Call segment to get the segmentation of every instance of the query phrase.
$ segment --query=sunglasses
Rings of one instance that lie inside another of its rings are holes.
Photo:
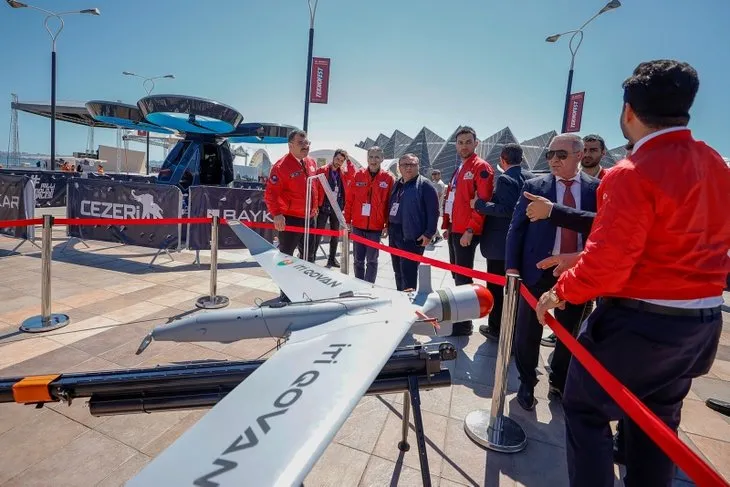
[[[565,150],[549,150],[546,154],[546,160],[550,160],[554,157],[556,157],[561,160],[565,160],[568,158],[569,154],[575,154],[576,152],[569,152]]]

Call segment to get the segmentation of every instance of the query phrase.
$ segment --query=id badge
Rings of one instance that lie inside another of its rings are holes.
[[[397,203],[393,203],[393,204],[390,211],[390,216],[396,216],[398,211],[399,205],[399,203],[395,202]]]
[[[363,203],[362,206],[362,216],[370,216],[371,208],[371,204],[369,203]]]
[[[449,195],[445,205],[445,209],[444,211],[445,213],[450,215],[452,214],[454,199],[454,192],[452,191]]]

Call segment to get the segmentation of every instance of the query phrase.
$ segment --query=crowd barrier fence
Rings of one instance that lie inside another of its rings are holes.
[[[526,443],[524,433],[516,422],[504,416],[503,407],[506,390],[506,375],[515,323],[516,296],[518,292],[534,310],[538,301],[514,275],[500,276],[444,262],[377,243],[353,234],[348,236],[351,240],[396,255],[449,271],[506,287],[506,292],[502,328],[506,333],[501,332],[491,409],[475,411],[467,416],[471,424],[465,420],[465,427],[472,440],[497,451],[514,452],[522,450]],[[664,452],[683,471],[700,487],[730,486],[711,466],[706,463],[693,451],[664,423],[631,392],[624,386],[595,358],[553,316],[547,315],[547,324],[573,355],[619,406]],[[65,326],[70,320],[64,314],[56,319],[50,309],[50,293],[51,229],[53,224],[78,225],[114,224],[109,219],[69,218],[54,218],[45,214],[43,219],[7,220],[0,221],[0,228],[43,224],[42,261],[42,316],[30,318],[25,322],[41,323],[21,330],[31,332],[41,332]],[[217,228],[218,224],[227,224],[226,220],[215,217],[201,218],[169,218],[165,223],[210,224]],[[287,226],[285,230],[332,236],[345,236],[347,229],[336,231]],[[126,225],[153,225],[163,223],[158,219],[119,219]],[[200,299],[215,298],[216,259],[211,260],[211,295]],[[252,228],[273,228],[273,224],[241,222]],[[349,254],[349,243],[343,247],[343,254]],[[212,236],[218,232],[212,231]]]

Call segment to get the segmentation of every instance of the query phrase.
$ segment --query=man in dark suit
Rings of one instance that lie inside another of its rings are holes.
[[[503,149],[500,156],[500,167],[504,172],[497,177],[494,193],[490,201],[481,200],[475,197],[472,201],[472,207],[479,213],[486,216],[480,239],[480,251],[487,260],[487,271],[492,274],[505,276],[505,251],[507,234],[514,210],[521,193],[525,180],[535,177],[532,173],[522,168],[523,150],[519,144],[506,144]],[[490,339],[498,341],[500,330],[503,301],[503,286],[488,283],[487,287],[494,297],[494,307],[488,318],[488,325],[481,325],[479,329],[480,333]]]
[[[559,227],[550,220],[530,221],[525,209],[530,201],[522,194],[513,215],[507,237],[506,260],[507,273],[519,274],[523,282],[534,296],[542,295],[555,284],[556,278],[550,270],[540,269],[537,264],[551,255],[575,253],[581,251],[589,233],[581,233]],[[531,179],[524,183],[523,191],[583,211],[596,212],[596,191],[600,181],[579,171],[579,165],[583,155],[584,144],[581,138],[573,134],[561,134],[552,139],[546,156],[549,162],[551,174]],[[515,339],[515,357],[521,383],[517,397],[518,402],[526,411],[535,407],[534,388],[537,383],[536,368],[538,364],[542,328],[535,314],[525,300],[521,298],[518,308]],[[551,363],[550,393],[561,397],[571,356],[563,344],[558,341]],[[579,304],[567,304],[564,309],[555,309],[556,319],[573,334],[590,311],[589,303]]]

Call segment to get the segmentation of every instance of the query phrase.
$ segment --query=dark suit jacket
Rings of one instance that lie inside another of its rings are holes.
[[[556,226],[569,229],[584,234],[589,234],[597,212],[580,210],[555,203],[549,218]]]
[[[496,178],[496,184],[491,201],[477,200],[474,207],[477,212],[486,216],[480,240],[480,249],[483,256],[489,260],[505,260],[507,234],[514,210],[521,194],[524,181],[535,177],[532,173],[518,166],[513,166]]]
[[[518,269],[525,285],[535,285],[546,271],[552,275],[552,270],[544,271],[535,267],[537,263],[551,255],[554,245],[557,226],[552,219],[541,220],[531,223],[526,214],[526,208],[529,202],[522,194],[515,209],[508,232],[505,269]],[[543,196],[555,203],[557,197],[556,178],[551,174],[527,180],[524,184],[523,190],[539,196]],[[581,211],[596,212],[596,191],[598,187],[599,180],[580,172],[581,184]],[[584,244],[590,232],[589,227],[586,232],[581,232]]]

